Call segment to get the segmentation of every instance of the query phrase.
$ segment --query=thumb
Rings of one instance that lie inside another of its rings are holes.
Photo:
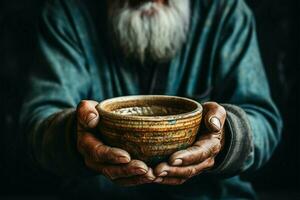
[[[213,132],[217,132],[221,131],[224,125],[226,118],[226,110],[220,105],[214,102],[208,102],[204,104],[203,103],[204,113],[204,119],[205,125],[208,130]]]
[[[89,100],[82,100],[77,107],[77,118],[79,123],[83,126],[89,128],[94,128],[98,125],[99,121],[99,114],[96,108],[96,107],[98,104],[98,102]]]

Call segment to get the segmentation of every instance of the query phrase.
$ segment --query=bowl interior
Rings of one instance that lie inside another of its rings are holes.
[[[134,97],[121,97],[109,100],[104,102],[101,107],[107,112],[112,113],[119,115],[130,116],[163,116],[178,115],[191,112],[199,108],[199,104],[195,102],[188,99],[175,97],[163,96],[138,96]]]

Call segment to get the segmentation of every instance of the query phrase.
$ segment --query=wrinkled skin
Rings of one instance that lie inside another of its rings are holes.
[[[203,104],[203,126],[201,129],[199,137],[192,147],[176,152],[170,156],[169,161],[158,165],[153,169],[148,167],[143,161],[131,159],[129,153],[121,149],[107,146],[100,141],[93,133],[99,122],[99,115],[95,107],[98,103],[94,101],[89,101],[85,100],[80,103],[77,108],[77,132],[78,136],[77,147],[79,152],[83,157],[86,165],[89,169],[106,177],[115,183],[122,186],[133,186],[151,183],[170,185],[180,185],[192,177],[197,175],[214,166],[215,157],[222,149],[224,142],[224,124],[226,117],[226,112],[223,107],[216,103],[210,102]]]
[[[224,145],[224,125],[226,117],[226,112],[224,108],[218,104],[213,102],[209,102],[202,105],[204,109],[203,125],[199,133],[200,134],[197,140],[192,147],[174,153],[169,159],[168,163],[162,163],[157,166],[154,170],[156,176],[159,177],[154,181],[157,183],[171,185],[178,185],[182,184],[189,179],[213,167],[215,162],[215,157],[221,150]]]

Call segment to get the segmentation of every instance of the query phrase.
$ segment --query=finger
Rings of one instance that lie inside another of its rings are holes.
[[[156,177],[154,176],[153,171],[150,167],[148,171],[146,174],[145,174],[141,176],[136,176],[128,178],[122,178],[114,180],[115,183],[122,186],[135,186],[144,184],[151,183],[155,180]]]
[[[164,178],[160,177],[158,178],[153,182],[155,183],[163,185],[173,185],[173,186],[177,185],[181,185],[187,181],[187,179],[177,178],[172,177],[168,177]]]
[[[213,132],[219,132],[223,127],[225,122],[226,116],[226,112],[225,108],[218,104],[214,102],[208,102],[203,104],[204,114],[204,122],[206,126],[207,129]]]
[[[78,148],[79,152],[83,154],[86,159],[96,162],[110,164],[118,164],[129,163],[131,159],[129,153],[121,149],[117,148],[110,147],[105,145],[97,138],[92,134],[87,132],[84,132],[86,133],[80,135],[78,139]]]
[[[198,164],[211,157],[213,157],[217,154],[218,154],[221,149],[221,143],[219,139],[213,135],[208,135],[204,137],[199,139],[192,147],[187,148],[187,149],[176,152],[170,156],[169,161],[170,165],[177,166],[186,166],[196,164]]]
[[[78,121],[82,126],[90,128],[95,128],[97,125],[99,121],[99,115],[97,109],[95,108],[98,104],[98,102],[94,101],[86,100],[82,100],[77,107],[77,117]]]
[[[152,168],[149,168],[149,169],[146,175],[144,176],[148,179],[154,181],[156,177]]]
[[[131,162],[127,164],[117,165],[109,165],[101,164],[89,161],[86,161],[86,165],[91,169],[97,172],[102,174],[112,180],[123,178],[134,177],[134,176],[145,175],[148,177],[149,169],[145,163],[141,161],[136,160],[132,160]]]
[[[197,175],[198,175],[204,171],[213,167],[214,165],[214,158],[211,158],[207,159],[203,162],[199,164],[182,167],[171,166],[167,163],[162,163],[155,168],[155,175],[159,177],[170,177],[182,179],[188,179]]]

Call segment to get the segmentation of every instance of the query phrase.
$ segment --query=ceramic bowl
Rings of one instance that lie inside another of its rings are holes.
[[[119,97],[102,101],[97,107],[100,117],[99,129],[101,134],[100,136],[105,144],[123,149],[130,153],[132,158],[141,160],[152,166],[166,159],[173,153],[179,150],[184,149],[192,145],[196,138],[202,117],[202,108],[201,104],[195,101],[185,98],[173,96],[147,95],[145,96],[133,96]]]

